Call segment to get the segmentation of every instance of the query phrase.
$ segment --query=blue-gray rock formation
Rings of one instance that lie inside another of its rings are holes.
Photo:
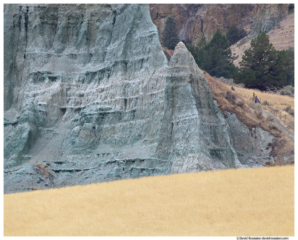
[[[182,42],[178,44],[169,64],[159,42],[157,29],[151,20],[148,5],[7,5],[4,14],[4,84],[5,105],[4,122],[4,188],[6,193],[35,189],[40,189],[163,174],[243,167],[263,166],[268,160],[271,148],[262,151],[274,137],[259,129],[255,141],[261,140],[263,145],[257,145],[254,141],[235,145],[238,130],[244,134],[251,134],[232,116],[226,119],[217,107],[203,74]],[[236,122],[240,129],[231,131],[230,123]],[[242,149],[243,144],[251,146],[253,151]]]

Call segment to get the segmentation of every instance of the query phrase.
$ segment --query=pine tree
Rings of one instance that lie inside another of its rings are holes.
[[[203,47],[199,53],[198,60],[198,66],[207,71],[210,75],[218,77],[223,77],[230,78],[232,75],[235,67],[232,62],[231,52],[226,36],[221,33],[218,28],[210,42]]]
[[[246,32],[242,27],[241,29],[237,28],[236,24],[232,24],[234,25],[230,26],[226,35],[227,38],[230,46],[235,43],[241,39],[246,36]]]
[[[179,41],[178,34],[177,34],[178,32],[174,18],[171,16],[167,19],[166,23],[165,28],[164,30],[162,39],[164,47],[166,47],[169,49],[170,49],[174,50],[175,46],[177,45]]]
[[[198,66],[208,72],[212,76],[229,78],[232,77],[234,72],[236,68],[232,62],[231,52],[226,36],[221,33],[218,28],[216,32],[213,36],[209,43],[206,43],[206,39],[202,38],[199,42],[196,47],[192,46],[188,46],[189,51],[191,52]]]
[[[289,4],[288,8],[288,12],[289,14],[294,12],[294,4]]]
[[[287,62],[285,63],[287,75],[287,81],[286,85],[290,85],[294,86],[294,49],[290,48],[288,50],[284,50],[286,57],[287,55],[286,60]]]
[[[206,39],[205,37],[202,37],[198,43],[197,46],[198,49],[201,49],[207,44]]]
[[[251,48],[245,51],[245,55],[242,57],[242,61],[240,63],[241,68],[239,72],[234,74],[235,81],[244,83],[246,87],[251,88],[257,88],[263,91],[267,86],[281,87],[287,84],[288,78],[287,72],[289,71],[290,60],[288,56],[286,51],[279,51],[275,50],[273,46],[269,41],[269,36],[262,32],[259,36],[251,41]]]

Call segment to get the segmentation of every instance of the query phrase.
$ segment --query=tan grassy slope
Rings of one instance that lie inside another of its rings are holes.
[[[4,195],[4,236],[65,236],[104,235],[125,236],[129,235],[150,236],[156,235],[163,236],[187,235],[206,236],[294,236],[294,166],[289,166],[265,168],[227,170],[142,178],[81,186]]]
[[[286,50],[290,47],[294,47],[294,23],[295,19],[294,14],[290,14],[285,18],[276,26],[268,33],[270,43],[272,43],[274,48],[277,50]],[[239,56],[238,57],[237,59],[233,61],[234,64],[239,67],[239,62],[242,61],[242,57],[244,54],[245,50],[246,50],[250,48],[250,42],[252,41],[249,41],[238,47],[239,42],[238,42],[234,44],[229,48],[231,48],[232,56],[235,57]]]
[[[283,96],[275,94],[261,92],[257,90],[248,89],[236,87],[234,85],[234,91],[230,88],[232,87],[219,81],[204,71],[204,75],[212,93],[213,97],[217,102],[221,110],[236,114],[239,119],[250,128],[259,127],[270,132],[275,136],[275,141],[272,145],[273,149],[272,153],[275,158],[275,165],[294,164],[294,117],[283,109],[289,106],[294,110],[294,98],[287,96]],[[253,93],[260,99],[262,103],[265,101],[270,105],[256,104],[252,101]]]

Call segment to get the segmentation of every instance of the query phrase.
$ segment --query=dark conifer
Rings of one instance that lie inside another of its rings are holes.
[[[171,16],[167,19],[166,23],[162,38],[163,44],[165,48],[166,46],[169,50],[170,49],[174,50],[175,46],[178,44],[179,40],[178,36],[178,32],[174,18]]]
[[[230,46],[235,43],[241,39],[246,36],[246,32],[243,28],[239,29],[236,25],[237,24],[232,24],[234,25],[230,26],[226,35],[227,38]]]
[[[291,82],[291,73],[288,73],[291,66],[291,61],[286,51],[279,51],[275,50],[273,46],[269,41],[269,36],[262,32],[259,36],[251,41],[251,48],[248,50],[246,50],[241,62],[240,63],[241,68],[239,72],[234,74],[235,81],[244,83],[246,87],[251,88],[257,88],[263,90],[267,87],[276,87],[278,88],[288,84]]]
[[[235,67],[232,62],[231,51],[229,48],[229,45],[225,35],[222,34],[219,29],[218,29],[209,43],[203,46],[198,52],[198,58],[197,62],[200,68],[205,70],[213,76],[230,78],[232,75]]]

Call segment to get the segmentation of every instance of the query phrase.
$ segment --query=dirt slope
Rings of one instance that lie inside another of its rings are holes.
[[[234,87],[234,92],[230,86],[223,83],[211,76],[206,72],[204,72],[205,77],[212,93],[213,97],[217,102],[219,106],[218,106],[223,112],[227,111],[235,114],[243,123],[249,127],[260,127],[275,136],[275,142],[273,145],[273,155],[276,165],[293,164],[294,162],[294,117],[284,110],[286,107],[291,106],[291,109],[294,109],[294,98],[270,93],[266,93],[256,90]],[[256,104],[252,99],[254,93],[262,102],[267,101],[270,105]],[[230,97],[228,100],[227,95],[230,91]]]
[[[118,181],[90,185],[4,195],[4,236],[11,236],[294,236],[294,166],[289,166],[280,167],[228,170],[143,178]]]

